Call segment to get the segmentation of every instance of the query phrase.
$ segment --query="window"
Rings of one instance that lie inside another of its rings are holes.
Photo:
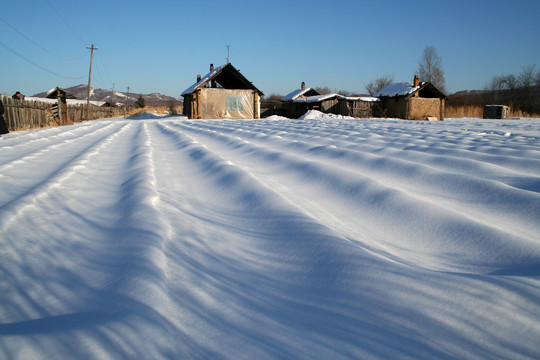
[[[243,110],[242,97],[229,96],[227,98],[226,96],[226,101],[227,111],[243,111],[244,109]]]

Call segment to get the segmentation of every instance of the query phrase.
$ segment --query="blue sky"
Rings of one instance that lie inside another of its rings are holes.
[[[195,1],[174,0],[145,1],[107,1],[27,0],[22,2],[6,1],[0,6],[0,93],[10,95],[18,90],[29,96],[56,86],[67,87],[87,83],[90,58],[89,45],[94,44],[98,49],[94,55],[92,86],[136,93],[157,92],[176,97],[194,82],[197,74],[207,74],[210,62],[216,66],[225,63],[229,44],[231,63],[268,96],[274,93],[283,95],[299,87],[303,80],[309,87],[325,87],[362,93],[367,83],[383,75],[392,75],[395,81],[412,81],[424,48],[431,45],[437,49],[442,59],[448,93],[483,88],[494,75],[519,74],[524,66],[536,65],[536,71],[540,71],[540,0],[446,1],[377,1],[263,0]]]

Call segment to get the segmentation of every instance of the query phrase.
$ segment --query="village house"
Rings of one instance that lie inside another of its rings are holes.
[[[302,81],[301,88],[293,91],[281,99],[282,103],[283,115],[290,118],[298,118],[310,110],[317,110],[326,113],[330,113],[340,115],[366,118],[376,116],[378,113],[377,108],[374,106],[380,99],[372,97],[348,97],[335,93],[322,95],[312,88],[306,88],[305,83]]]
[[[445,102],[446,96],[441,92],[430,82],[420,82],[419,76],[415,75],[413,83],[403,82],[390,84],[373,95],[381,99],[381,116],[386,117],[395,117],[410,120],[444,120],[445,106]]]
[[[209,73],[203,77],[198,74],[196,83],[189,87],[181,94],[184,99],[183,110],[183,114],[192,119],[256,119],[260,118],[260,99],[263,93],[259,90],[235,68],[230,62],[216,68],[211,64]]]
[[[315,96],[320,96],[321,94],[313,88],[307,87],[303,81],[300,88],[293,91],[281,98],[282,106],[282,112],[284,116],[291,118],[297,118],[299,117],[309,110],[309,103],[301,100]]]

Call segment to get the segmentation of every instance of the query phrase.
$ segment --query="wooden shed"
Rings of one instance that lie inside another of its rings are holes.
[[[382,103],[381,110],[381,116],[388,117],[395,117],[410,120],[444,120],[445,106],[446,96],[441,92],[430,82],[421,82],[416,75],[412,84],[407,82],[395,83],[389,84],[378,92],[373,95],[379,97]]]
[[[375,97],[362,96],[358,97],[345,96],[341,96],[338,100],[337,112],[336,114],[358,118],[368,118],[375,117],[379,116],[380,112],[379,106],[380,104],[380,99]]]
[[[226,64],[216,68],[211,64],[209,73],[203,77],[197,75],[197,82],[185,90],[182,94],[184,99],[183,114],[192,119],[256,119],[260,118],[260,99],[263,93],[259,90],[236,69],[230,62]]]
[[[485,105],[484,107],[483,114],[483,118],[486,119],[506,119],[510,117],[510,107],[503,105]]]
[[[306,97],[294,100],[293,103],[296,105],[295,110],[301,114],[295,117],[297,118],[304,114],[310,110],[317,110],[324,113],[329,113],[338,114],[338,109],[339,99],[342,95],[333,93],[333,94],[318,95]]]

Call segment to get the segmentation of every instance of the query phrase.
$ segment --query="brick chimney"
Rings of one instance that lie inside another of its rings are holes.
[[[306,88],[305,83],[306,82],[302,82],[301,85],[301,89],[304,90]]]
[[[217,80],[213,79],[211,81],[211,88],[215,88],[217,87],[216,85],[216,81]],[[210,72],[214,71],[214,65],[212,64],[210,64]]]
[[[418,75],[415,75],[413,81],[413,87],[416,88],[420,86],[420,82],[419,77]],[[414,93],[414,97],[419,97],[419,91],[417,91]]]

